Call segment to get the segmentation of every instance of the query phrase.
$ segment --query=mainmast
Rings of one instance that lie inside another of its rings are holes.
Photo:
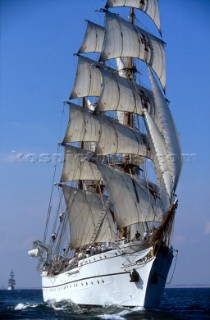
[[[129,70],[127,78],[132,81],[134,78],[134,74],[136,70],[134,67],[134,59],[131,57],[129,57],[128,60],[128,72]],[[134,9],[135,8],[131,7],[130,8],[129,20],[131,24],[134,24],[135,20],[135,16]]]
[[[134,60],[132,57],[128,57],[126,62],[127,62],[127,68],[126,76],[127,74],[127,79],[132,82],[134,78]],[[133,113],[127,112],[124,115],[124,121],[125,125],[127,125],[131,127],[133,127]],[[131,155],[127,154],[124,159],[125,161],[124,167],[124,171],[129,174],[130,174],[132,164],[130,163]],[[130,9],[129,20],[131,24],[134,24],[135,16],[134,12],[134,8],[130,7]],[[120,230],[121,236],[127,238],[128,236],[128,227],[125,227]]]
[[[131,81],[133,81],[134,75],[134,61],[132,57],[129,57],[127,60],[127,79]],[[128,112],[126,112],[125,115],[125,124],[131,127],[133,127],[133,114]],[[135,16],[134,12],[134,8],[130,7],[130,9],[129,20],[131,24],[134,24]]]
[[[83,189],[83,182],[84,181],[80,180],[78,182],[78,188]],[[85,108],[86,102],[85,97],[82,97],[82,107]],[[80,148],[83,149],[84,147],[84,143],[82,140],[80,143]]]

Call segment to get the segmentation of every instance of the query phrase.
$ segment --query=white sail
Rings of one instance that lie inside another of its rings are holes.
[[[101,180],[101,175],[97,168],[97,166],[93,163],[88,161],[92,156],[93,158],[93,152],[78,148],[69,145],[65,145],[65,149],[64,164],[61,178],[61,182],[65,182],[73,180]]]
[[[68,142],[97,141],[98,141],[100,133],[100,124],[97,119],[96,117],[92,116],[92,115],[88,110],[71,103],[70,105],[69,103],[70,110],[69,121],[65,137],[64,138],[64,143]]]
[[[147,108],[150,113],[154,113],[153,106],[153,97],[151,91],[135,83],[130,81],[125,78],[120,76],[113,72],[108,71],[101,67],[101,72],[103,81],[103,85],[101,94],[97,104],[97,111],[105,111],[112,110],[135,113],[141,115],[143,114],[143,109]]]
[[[117,75],[116,71],[98,64],[98,63],[93,60],[80,56],[78,60],[78,66],[77,73],[73,90],[70,96],[70,99],[77,97],[94,96],[99,96],[97,104],[97,111],[107,111],[111,110],[127,112],[133,112],[142,115],[143,113],[143,108],[147,108],[150,113],[154,114],[153,99],[152,92],[144,87],[136,84],[123,77]],[[91,79],[91,85],[81,85],[81,81],[85,79]]]
[[[164,139],[166,147],[169,162],[170,162],[171,169],[173,182],[173,187],[175,191],[175,189],[181,172],[182,164],[181,148],[180,146],[178,134],[169,108],[165,99],[152,73],[150,69],[148,68],[151,83],[153,90],[154,95],[155,111],[155,120],[156,124]]]
[[[101,91],[101,73],[98,68],[96,68],[97,63],[94,61],[84,57],[80,56],[79,55],[77,69],[75,81],[72,91],[69,98],[70,99],[81,97],[92,96],[99,96]]]
[[[131,128],[122,125],[113,119],[104,115],[94,114],[87,110],[73,104],[70,104],[70,117],[69,122],[64,140],[64,143],[74,142],[89,141],[93,141],[97,142],[95,154],[97,155],[118,154],[136,154],[145,157],[151,157],[149,147],[146,136]]]
[[[127,21],[116,15],[106,12],[105,34],[102,51],[100,56],[100,60],[103,61],[119,57],[129,57],[138,58],[142,60],[151,66],[159,78],[163,88],[165,89],[166,81],[165,61],[164,42],[151,34],[133,25]]]
[[[109,193],[110,201],[112,205],[116,221],[119,228],[127,226],[140,222],[157,221],[161,222],[163,217],[163,213],[161,207],[161,203],[159,199],[153,197],[149,190],[142,184],[138,181],[134,179],[129,175],[123,172],[112,169],[105,165],[101,164],[97,162],[98,169],[100,170],[108,191]]]
[[[145,112],[145,117],[146,123],[151,140],[153,148],[154,160],[153,158],[156,169],[156,172],[159,182],[164,181],[167,193],[170,199],[172,195],[173,186],[172,175],[170,165],[168,160],[168,156],[164,140],[154,121],[149,114],[145,108],[144,114]]]
[[[144,1],[136,0],[107,0],[106,7],[107,8],[115,7],[126,6],[135,8],[139,9],[143,11],[153,20],[157,27],[159,31],[161,31],[160,20],[160,18],[158,4],[157,0],[142,0]]]
[[[94,23],[90,21],[87,21],[87,27],[84,39],[82,44],[78,52],[78,53],[101,52],[102,47],[104,38],[104,33],[105,31],[103,27]]]
[[[99,242],[101,243],[109,241],[109,242],[113,242],[116,240],[117,236],[117,231],[115,223],[114,224],[113,219],[109,210],[107,210],[107,212],[97,232],[97,234],[95,238],[95,242],[97,243]]]
[[[76,248],[92,243],[97,236],[100,240],[100,229],[103,231],[105,226],[106,230],[110,225],[109,232],[101,234],[102,241],[111,241],[110,236],[114,238],[113,231],[113,223],[112,227],[107,221],[105,223],[103,222],[107,214],[106,210],[103,207],[99,196],[91,192],[73,188],[65,185],[61,185],[63,191],[68,213],[70,227],[71,245],[72,248]],[[103,223],[105,224],[103,227]]]

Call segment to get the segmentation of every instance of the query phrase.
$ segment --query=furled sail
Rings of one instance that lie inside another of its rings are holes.
[[[97,142],[96,151],[95,150],[96,155],[119,154],[135,154],[140,155],[144,157],[150,157],[150,149],[147,140],[146,136],[138,131],[128,127],[122,125],[113,119],[107,116],[99,114],[94,114],[86,109],[75,105],[70,103],[70,117],[69,122],[64,140],[64,143],[87,141],[93,141]]]
[[[111,214],[106,210],[105,210],[100,200],[100,196],[88,191],[83,190],[64,185],[61,185],[63,191],[68,213],[70,227],[71,245],[72,248],[77,248],[91,243],[97,239],[103,242],[107,241],[111,241],[115,237],[113,230],[115,229],[114,224],[110,217],[107,217]],[[103,231],[106,229],[106,232]]]
[[[156,169],[157,177],[159,181],[164,181],[167,193],[170,199],[171,198],[173,188],[172,175],[170,165],[168,160],[168,156],[164,140],[154,121],[149,114],[145,108],[144,114],[145,116],[146,123],[152,144],[154,151],[153,149],[154,158],[154,162]]]
[[[151,34],[133,25],[129,22],[114,14],[107,12],[106,15],[105,30],[105,34],[102,51],[100,56],[100,60],[103,61],[119,57],[129,57],[138,58],[142,60],[151,66],[157,75],[162,85],[163,89],[165,89],[166,81],[165,61],[164,42],[158,38]]]
[[[151,83],[154,95],[155,111],[155,122],[164,139],[166,147],[168,158],[170,165],[172,174],[173,184],[173,189],[175,190],[181,172],[182,162],[181,149],[178,134],[170,110],[164,97],[153,75],[151,70],[148,68]]]
[[[161,207],[161,201],[157,198],[153,197],[149,190],[145,186],[144,184],[138,181],[122,171],[112,169],[109,167],[98,162],[97,161],[97,165],[105,182],[113,208],[118,227],[120,228],[134,224],[140,222],[156,221],[161,222],[163,217],[163,213]]]
[[[126,6],[135,8],[139,9],[143,11],[153,20],[157,27],[159,31],[161,31],[160,22],[160,18],[158,4],[157,0],[107,0],[106,7],[107,8],[115,7]]]
[[[78,180],[101,180],[101,175],[97,167],[94,163],[87,161],[90,159],[89,158],[93,157],[93,152],[82,149],[68,145],[65,145],[65,149],[64,164],[61,178],[61,182],[64,182]]]
[[[90,21],[87,21],[87,27],[84,39],[82,44],[78,52],[78,53],[93,52],[101,52],[102,47],[104,38],[104,33],[105,31],[103,27],[94,23]]]

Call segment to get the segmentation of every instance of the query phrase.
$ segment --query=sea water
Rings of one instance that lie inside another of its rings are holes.
[[[57,319],[84,319],[89,320],[93,319],[120,320],[128,319],[133,320],[185,320],[195,320],[193,319],[201,320],[210,319],[210,288],[175,288],[171,289],[165,289],[161,304],[159,308],[154,310],[144,310],[141,308],[136,308],[132,309],[114,306],[110,307],[100,307],[92,309],[82,309],[75,305],[69,302],[55,303],[44,303],[42,299],[42,294],[41,290],[13,290],[15,291],[0,290],[0,318],[5,320],[10,319],[48,319],[52,320]]]

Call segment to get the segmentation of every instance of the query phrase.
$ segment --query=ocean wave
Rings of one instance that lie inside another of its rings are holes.
[[[59,310],[74,309],[78,309],[80,308],[71,301],[69,300],[63,300],[59,302],[56,302],[51,300],[51,301],[46,302],[46,304],[45,305],[55,310]]]
[[[141,311],[145,309],[143,308],[140,307],[132,309],[127,310],[127,309],[121,311],[117,313],[112,314],[108,314],[98,315],[97,317],[101,318],[99,319],[112,320],[124,320],[126,315],[133,313],[135,311]]]
[[[163,300],[159,309],[155,310],[147,310],[138,307],[134,308],[115,306],[109,306],[90,308],[83,308],[68,301],[63,301],[59,303],[52,303],[50,304],[43,302],[41,290],[15,290],[12,293],[5,290],[0,290],[0,319],[5,320],[17,319],[30,320],[28,319],[44,320],[48,319],[53,320],[63,319],[80,320],[84,319],[85,320],[129,320],[127,319],[137,320],[141,319],[148,320],[154,319],[159,320],[165,319],[166,320],[178,319],[187,320],[191,319],[196,320],[205,319],[209,319],[210,309],[210,288],[182,289],[174,288],[176,289],[166,289],[167,294],[163,296]]]
[[[97,316],[101,319],[110,320],[124,320],[125,318],[118,315],[114,315],[113,313],[113,315],[105,314],[103,315],[101,315]]]
[[[22,303],[18,303],[14,308],[14,310],[23,310],[29,308],[35,308],[39,305],[37,304],[33,304],[25,303],[27,304]]]

